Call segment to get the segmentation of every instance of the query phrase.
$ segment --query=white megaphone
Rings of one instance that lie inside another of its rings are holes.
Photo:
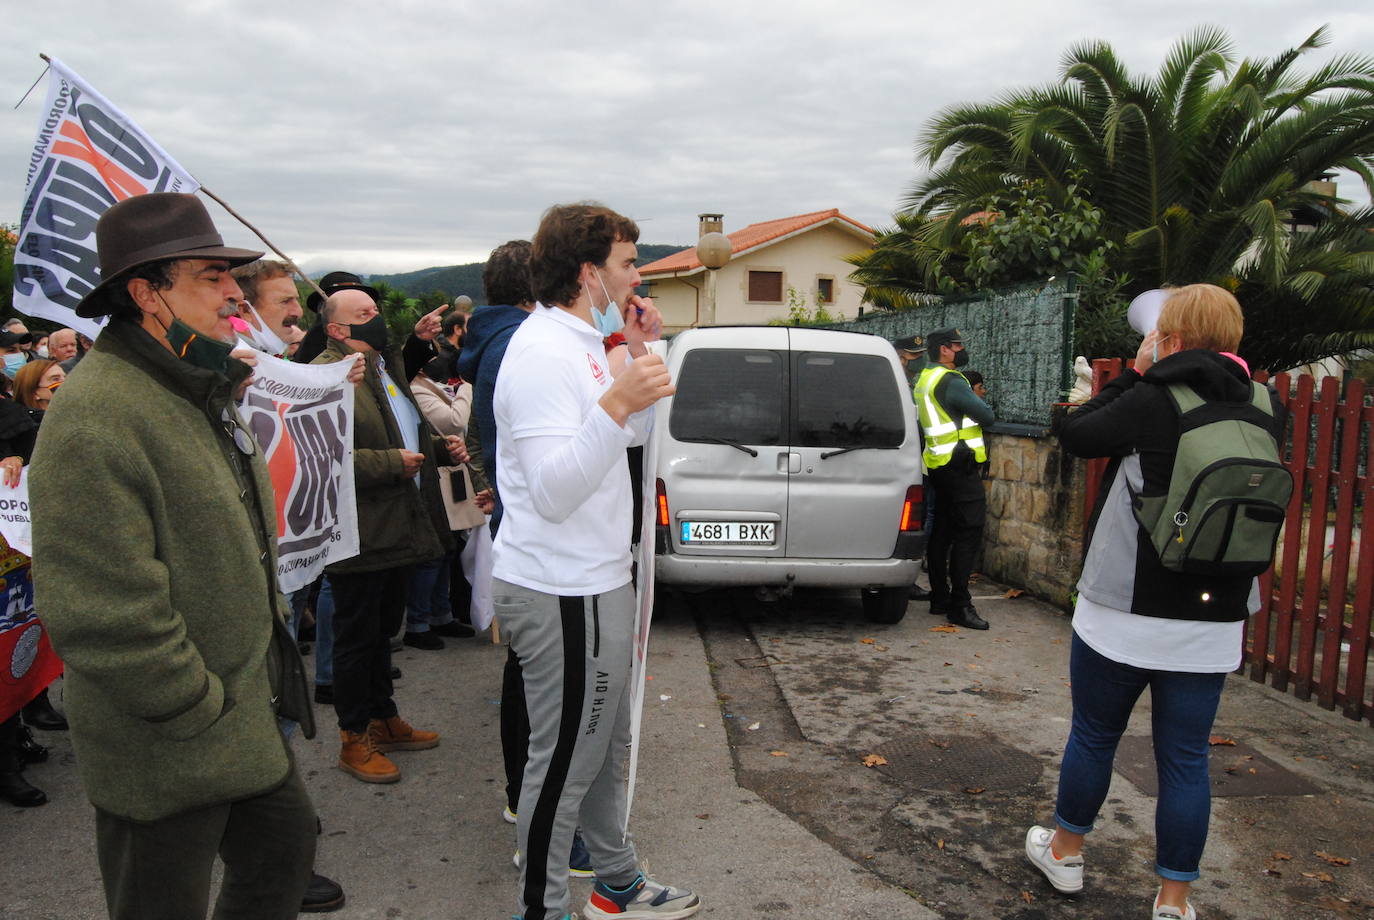
[[[1159,289],[1152,289],[1137,295],[1129,304],[1127,317],[1129,325],[1141,335],[1146,335],[1155,329],[1164,303],[1168,298],[1170,292]]]

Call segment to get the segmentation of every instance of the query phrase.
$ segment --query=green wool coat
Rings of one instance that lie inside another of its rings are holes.
[[[388,370],[385,381],[379,369],[379,353],[367,351],[364,379],[357,389],[354,402],[354,465],[360,554],[328,565],[325,572],[344,574],[371,572],[405,566],[438,558],[454,547],[437,479],[436,455],[449,462],[443,439],[435,436],[416,405],[419,421],[418,446],[426,456],[418,484],[403,472],[400,451],[405,444],[384,388],[388,379],[413,406],[416,402],[404,377],[401,356],[393,351],[385,356]],[[311,363],[324,364],[342,360],[356,351],[344,342],[329,338],[326,349]]]
[[[271,703],[267,657],[273,616],[285,616],[284,600],[275,587],[276,527],[271,485],[259,451],[248,461],[236,449],[220,418],[249,368],[231,358],[227,377],[182,362],[134,322],[114,320],[56,394],[45,418],[30,467],[35,605],[66,668],[65,700],[78,767],[89,799],[101,810],[145,822],[271,791],[287,779],[291,764]]]

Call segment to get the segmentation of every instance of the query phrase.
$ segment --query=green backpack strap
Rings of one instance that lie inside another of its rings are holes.
[[[1185,383],[1172,383],[1167,385],[1167,390],[1180,416],[1200,407],[1205,404],[1205,400],[1197,393],[1193,387]]]
[[[1268,386],[1252,380],[1252,405],[1267,415],[1273,416],[1273,408],[1269,393]]]

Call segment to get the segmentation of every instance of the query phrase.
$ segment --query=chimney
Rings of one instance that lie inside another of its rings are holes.
[[[701,213],[699,216],[699,237],[704,236],[709,233],[719,233],[723,232],[723,214],[715,213]]]

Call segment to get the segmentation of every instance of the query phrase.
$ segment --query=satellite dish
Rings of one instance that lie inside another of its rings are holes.
[[[1169,296],[1169,292],[1161,289],[1152,289],[1137,295],[1129,304],[1127,317],[1129,325],[1137,332],[1143,335],[1155,330],[1163,305]]]

